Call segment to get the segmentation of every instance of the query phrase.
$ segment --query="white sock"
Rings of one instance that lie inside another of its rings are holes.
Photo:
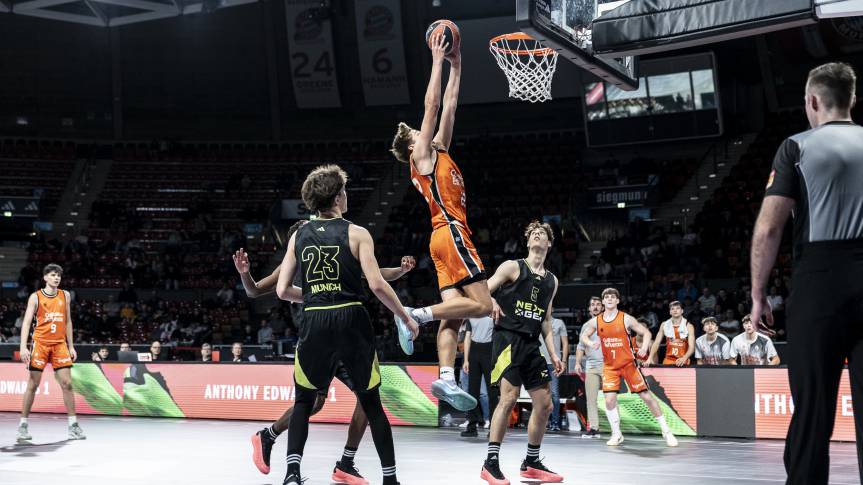
[[[77,417],[74,415],[70,415],[72,416],[68,416],[68,425],[71,426],[77,423]]]
[[[441,366],[439,373],[440,378],[449,383],[455,383],[454,367],[445,367]]]
[[[670,430],[667,423],[665,418],[663,414],[655,418],[659,424],[662,432],[663,434],[667,434]]]
[[[431,307],[425,307],[421,308],[416,308],[411,311],[411,315],[418,324],[422,324],[427,323],[434,320],[432,312]]]
[[[611,426],[613,434],[617,435],[621,434],[620,425],[620,419],[618,409],[614,408],[606,411],[607,417]]]
[[[20,419],[20,425],[27,425],[28,423],[28,418],[22,417]]]

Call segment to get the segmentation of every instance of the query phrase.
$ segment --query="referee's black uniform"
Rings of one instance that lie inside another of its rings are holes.
[[[844,362],[848,357],[859,457],[863,446],[863,128],[849,121],[833,121],[786,139],[780,147],[775,159],[766,194],[794,198],[794,264],[787,322],[788,350],[785,359],[788,363],[790,386],[795,409],[788,434],[784,456],[789,485],[827,485],[829,461],[829,440],[834,427],[839,382]]]

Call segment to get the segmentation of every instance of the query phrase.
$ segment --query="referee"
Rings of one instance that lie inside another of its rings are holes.
[[[855,92],[856,76],[851,66],[843,63],[828,63],[809,72],[805,96],[806,113],[812,129],[786,139],[778,149],[767,184],[766,193],[754,231],[751,254],[752,296],[752,322],[759,322],[762,315],[772,325],[765,289],[788,216],[794,212],[794,262],[791,297],[787,321],[788,349],[787,353],[790,387],[795,407],[788,433],[784,456],[788,485],[824,485],[828,484],[829,442],[834,426],[838,388],[844,361],[848,357],[856,430],[858,465],[863,441],[863,270],[863,128],[851,122],[850,111],[856,101]]]

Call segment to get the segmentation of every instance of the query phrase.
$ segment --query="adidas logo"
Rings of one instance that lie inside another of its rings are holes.
[[[7,201],[2,207],[2,210],[6,211],[15,210],[15,206],[11,201]]]
[[[38,206],[35,202],[31,202],[25,207],[25,211],[38,211],[39,207]]]
[[[325,232],[325,228],[324,227],[320,227],[316,230],[320,232]]]

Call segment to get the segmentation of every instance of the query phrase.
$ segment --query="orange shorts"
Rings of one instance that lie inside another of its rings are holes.
[[[50,363],[54,371],[63,368],[68,368],[72,367],[73,363],[71,355],[65,342],[55,343],[45,343],[38,341],[34,341],[29,364],[29,370],[35,370],[40,371],[44,370],[45,366]]]
[[[459,288],[474,282],[486,279],[484,268],[477,252],[466,230],[454,224],[437,228],[432,233],[430,241],[430,253],[436,269],[440,291],[452,288]]]
[[[630,392],[637,393],[648,390],[647,384],[642,374],[635,364],[635,362],[631,362],[620,368],[614,369],[606,365],[603,369],[603,375],[602,388],[603,392],[620,392],[620,383],[622,377],[625,381]]]

